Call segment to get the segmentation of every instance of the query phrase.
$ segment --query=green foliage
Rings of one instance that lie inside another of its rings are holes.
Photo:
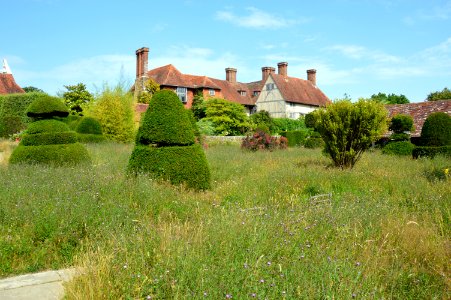
[[[190,145],[194,143],[194,133],[192,124],[189,116],[178,97],[173,91],[165,90],[161,90],[154,95],[150,104],[143,118],[142,123],[138,131],[136,139],[137,143],[146,145],[151,144],[157,144],[158,146],[181,145]]]
[[[425,121],[422,128],[421,135],[421,141],[423,146],[444,146],[451,145],[451,116],[443,112],[437,112],[429,115]]]
[[[335,166],[342,168],[352,168],[360,158],[364,151],[370,147],[372,142],[376,140],[386,129],[386,117],[387,113],[382,104],[376,102],[363,99],[359,99],[358,103],[352,103],[348,100],[339,100],[329,105],[325,108],[320,109],[315,112],[317,120],[316,127],[325,143],[324,151],[332,160]]]
[[[269,132],[276,132],[276,127],[273,121],[273,119],[267,111],[263,110],[262,110],[255,113],[250,116],[250,121],[254,124],[256,128],[267,128],[268,133]]]
[[[76,133],[87,134],[102,135],[102,128],[100,122],[96,119],[92,117],[84,117],[80,119],[76,128]]]
[[[86,88],[85,84],[81,83],[76,84],[78,85],[71,85],[63,86],[68,90],[63,93],[64,102],[70,111],[70,114],[75,115],[83,115],[83,111],[85,107],[94,101],[94,97]]]
[[[395,142],[391,142],[386,145],[382,150],[382,153],[386,154],[401,155],[411,156],[412,152],[415,147],[416,146],[409,141],[397,141]]]
[[[205,100],[202,93],[202,90],[198,90],[200,91],[197,91],[193,98],[191,109],[196,120],[199,121],[206,117],[206,111]]]
[[[308,134],[308,131],[306,130],[299,130],[295,131],[288,131],[280,132],[280,135],[286,138],[287,138],[289,147],[295,147],[303,145]]]
[[[106,141],[106,137],[102,135],[96,134],[82,134],[78,133],[77,136],[77,140],[81,143],[98,143]]]
[[[407,131],[412,131],[413,129],[413,118],[409,115],[402,114],[398,114],[398,115],[393,116],[390,122],[389,129],[390,130],[397,134],[406,132]]]
[[[151,78],[150,78],[145,82],[144,87],[144,89],[140,94],[138,97],[138,103],[142,103],[149,104],[153,96],[156,92],[160,91],[160,85]]]
[[[377,94],[373,94],[370,99],[383,104],[403,104],[410,103],[410,102],[406,96],[401,94],[399,95],[391,94],[387,95],[384,93],[379,93]]]
[[[50,132],[31,134],[23,134],[20,144],[22,146],[36,146],[43,145],[64,144],[77,143],[77,134],[71,130],[66,132]]]
[[[225,100],[223,99],[213,98],[206,101],[206,119],[211,121],[215,127],[215,133],[219,135],[230,136],[237,135],[241,135],[248,131],[250,127],[250,123],[242,105]]]
[[[276,137],[272,136],[266,132],[261,130],[258,130],[251,135],[247,135],[242,141],[241,145],[241,149],[253,151],[262,150],[267,150],[272,151],[276,149],[286,149],[288,146],[288,141],[286,137]]]
[[[304,122],[306,127],[312,129],[316,128],[315,127],[316,120],[315,115],[313,112],[309,112],[311,113],[306,114],[304,118]]]
[[[199,130],[200,134],[207,136],[213,136],[215,133],[215,128],[213,122],[204,118],[196,122],[196,123]]]
[[[441,91],[432,92],[427,96],[427,100],[430,101],[449,100],[451,100],[451,90],[446,87]]]
[[[133,108],[133,96],[124,85],[119,84],[115,87],[111,88],[107,85],[104,86],[102,91],[95,96],[95,101],[90,109],[88,114],[98,120],[101,125],[103,134],[107,139],[119,142],[131,142],[134,137],[134,123],[133,119],[134,115]]]
[[[69,144],[46,145],[32,146],[18,146],[11,155],[9,162],[11,164],[45,164],[55,166],[68,166],[79,164],[90,164],[90,157],[85,147],[79,143],[71,143]]]
[[[23,87],[22,89],[27,93],[35,93],[33,92],[42,93],[46,93],[43,90],[32,86],[27,86],[29,87]]]
[[[273,118],[273,122],[275,125],[275,131],[279,133],[285,131],[293,131],[306,129],[308,127],[306,127],[303,119],[293,120],[295,119],[285,118]]]
[[[53,119],[44,119],[46,120],[41,120],[31,123],[28,128],[26,132],[29,134],[49,133],[64,132],[70,131],[68,125],[60,121]]]
[[[26,111],[28,107],[34,100],[42,95],[42,93],[28,93],[24,94],[16,94],[4,95],[0,96],[0,137],[7,137],[13,134],[17,133],[26,128],[31,119],[26,115]]]
[[[128,170],[132,173],[151,173],[157,178],[170,181],[173,184],[186,184],[187,187],[196,190],[205,190],[210,188],[210,172],[204,152],[199,144],[195,144],[188,146],[155,147],[142,145],[136,145],[132,153],[129,161]]]
[[[440,155],[450,158],[451,158],[451,146],[447,145],[449,146],[435,146],[437,147],[431,146],[418,146],[413,149],[412,153],[412,157],[415,159],[422,157],[434,158],[435,156]]]
[[[311,135],[305,139],[304,146],[306,148],[312,149],[321,148],[323,147],[325,143],[324,143],[323,139],[319,136]]]
[[[61,100],[61,99],[44,94],[39,94],[37,98],[30,104],[26,111],[27,116],[36,120],[43,119],[50,119],[54,117],[61,117],[63,118],[68,116],[69,112],[67,108]]]

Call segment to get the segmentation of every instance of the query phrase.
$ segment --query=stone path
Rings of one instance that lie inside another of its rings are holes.
[[[54,300],[61,300],[64,296],[64,289],[62,283],[71,279],[76,273],[76,269],[63,269],[65,270],[49,271],[12,277],[0,280],[0,300],[27,300],[31,299]]]

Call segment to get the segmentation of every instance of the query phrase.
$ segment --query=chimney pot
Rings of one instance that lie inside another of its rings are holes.
[[[265,81],[270,74],[275,72],[275,68],[271,67],[262,67],[262,80]]]
[[[283,76],[287,76],[287,71],[288,63],[286,62],[282,62],[278,63],[278,74]]]
[[[316,70],[314,69],[310,69],[308,70],[307,71],[307,77],[308,81],[310,81],[315,87],[316,85]]]
[[[237,69],[233,68],[227,68],[225,69],[226,73],[226,81],[227,81],[231,83],[236,83],[236,77]]]
[[[143,76],[147,73],[148,69],[148,56],[149,48],[145,47],[139,48],[141,49],[136,50],[137,63],[136,68],[136,78],[139,78]]]

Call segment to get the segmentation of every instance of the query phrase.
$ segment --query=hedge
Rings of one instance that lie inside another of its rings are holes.
[[[431,158],[435,157],[437,155],[442,155],[451,158],[451,146],[427,147],[429,146],[418,146],[413,149],[412,153],[412,157],[415,159],[422,157],[426,157]]]
[[[81,143],[73,143],[71,144],[48,145],[32,146],[18,146],[11,155],[9,162],[12,164],[26,163],[27,164],[46,164],[56,166],[63,166],[80,164],[84,163],[89,164],[91,161],[87,150]]]
[[[411,142],[407,141],[399,141],[395,142],[391,142],[386,145],[382,150],[382,153],[386,154],[401,155],[408,155],[408,156],[412,155],[412,152],[415,147]]]
[[[57,133],[49,132],[33,134],[26,134],[23,136],[20,144],[24,146],[52,145],[57,144],[69,144],[77,142],[77,134],[71,130],[66,132],[61,132]]]
[[[80,119],[77,125],[76,130],[77,133],[88,134],[94,134],[101,135],[102,133],[102,128],[100,123],[97,119],[90,117],[84,117]]]
[[[3,95],[0,96],[0,137],[7,137],[13,134],[17,133],[26,128],[28,123],[32,120],[26,116],[26,111],[28,106],[38,97],[43,93],[34,93],[17,94]]]
[[[184,183],[189,188],[197,190],[205,190],[210,188],[210,173],[204,152],[199,144],[188,146],[157,147],[142,145],[136,145],[129,160],[128,171],[133,174],[144,173],[151,173],[157,178],[170,181],[173,184],[179,184]]]
[[[295,130],[297,131],[288,131],[280,132],[280,135],[287,138],[288,140],[288,146],[291,147],[302,146],[300,145],[304,144],[308,131],[299,130]]]
[[[53,119],[45,119],[47,120],[42,120],[34,122],[30,124],[29,125],[27,130],[26,133],[29,134],[47,133],[54,132],[52,133],[61,132],[65,132],[70,131],[68,125],[60,121]]]
[[[47,95],[48,94],[41,94],[31,103],[27,109],[26,113],[28,117],[32,118],[41,119],[46,119],[54,117],[66,117],[69,115],[69,111],[61,99]]]
[[[451,145],[451,116],[443,112],[436,112],[429,115],[425,121],[421,133],[422,146],[444,146]]]
[[[78,141],[81,143],[98,143],[106,141],[106,137],[102,135],[96,134],[82,134],[78,133],[77,136]]]

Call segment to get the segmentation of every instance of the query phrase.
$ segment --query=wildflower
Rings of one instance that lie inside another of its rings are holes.
[[[268,266],[271,266],[271,262],[269,260],[267,263]]]
[[[352,295],[352,298],[356,298],[356,294],[354,292]]]
[[[251,297],[256,297],[256,293],[251,293]]]
[[[231,299],[232,297],[232,295],[230,294],[226,294],[226,299]]]
[[[207,292],[203,292],[204,297],[206,297],[208,295]]]
[[[128,267],[127,263],[126,265],[125,263],[123,266],[124,269],[127,269]]]
[[[445,168],[447,169],[444,169],[444,173],[446,177],[447,176],[449,175],[449,168]]]
[[[259,281],[260,283],[264,283],[266,281],[264,279],[260,279]]]
[[[361,265],[361,263],[360,262],[356,262],[355,266],[357,266],[357,267]]]
[[[153,298],[149,295],[145,298],[148,300],[152,299]]]

